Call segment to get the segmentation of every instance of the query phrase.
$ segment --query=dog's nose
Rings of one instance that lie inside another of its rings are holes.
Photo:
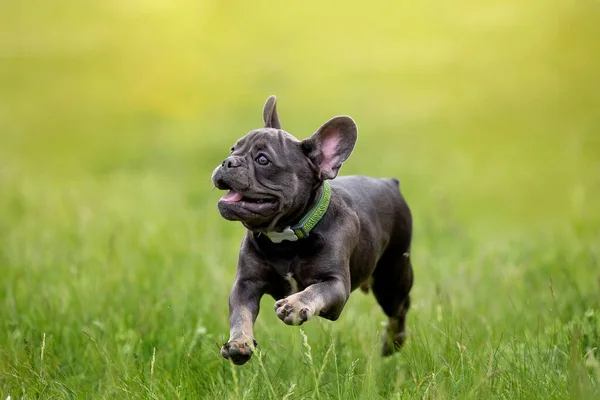
[[[231,156],[227,158],[222,162],[222,166],[228,168],[235,168],[240,166],[241,164],[241,158],[239,157]]]

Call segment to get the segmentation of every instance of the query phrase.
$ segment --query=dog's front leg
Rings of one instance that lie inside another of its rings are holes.
[[[333,320],[338,318],[349,296],[350,291],[349,286],[344,283],[342,279],[337,278],[333,278],[308,286],[305,290],[289,296],[276,302],[274,307],[277,315],[283,322],[289,325],[300,325],[309,319],[314,315],[320,315],[326,318]]]
[[[259,306],[260,300],[263,294],[262,285],[255,281],[242,279],[238,279],[235,283],[229,298],[230,318],[230,340],[221,347],[221,355],[227,359],[231,359],[236,365],[242,365],[250,359],[257,343],[256,342],[253,335],[253,326],[259,311]]]

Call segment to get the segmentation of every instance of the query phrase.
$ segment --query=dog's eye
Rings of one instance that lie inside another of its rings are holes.
[[[255,161],[260,165],[265,166],[269,164],[271,162],[262,154],[257,157],[256,157]]]
[[[234,148],[233,146],[230,150],[230,154],[232,154],[234,152]]]

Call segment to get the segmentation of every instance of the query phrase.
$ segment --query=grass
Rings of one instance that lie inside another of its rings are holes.
[[[363,4],[199,2],[181,0],[142,2],[42,2],[34,7],[21,2],[1,3],[0,8],[0,398],[280,398],[293,399],[464,398],[591,399],[600,397],[600,185],[598,3],[590,0],[547,2],[422,2],[415,4],[379,1]],[[219,346],[228,338],[227,297],[232,284],[242,226],[222,220],[215,207],[220,194],[211,187],[209,175],[237,137],[260,125],[261,105],[269,94],[277,94],[284,129],[305,138],[333,114],[350,114],[359,124],[359,145],[341,173],[399,177],[415,218],[413,306],[408,318],[409,340],[399,356],[379,358],[383,314],[372,297],[354,292],[339,321],[311,320],[300,328],[283,325],[272,310],[273,300],[265,296],[255,330],[260,350],[247,366],[235,367],[219,357]]]

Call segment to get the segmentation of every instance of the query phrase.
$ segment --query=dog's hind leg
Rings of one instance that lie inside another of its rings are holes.
[[[406,338],[405,325],[406,315],[410,306],[410,298],[409,294],[413,281],[413,274],[409,253],[395,249],[389,248],[378,263],[373,275],[372,290],[378,302],[389,319],[387,329],[383,339],[382,355],[386,356],[390,355],[401,348]]]

